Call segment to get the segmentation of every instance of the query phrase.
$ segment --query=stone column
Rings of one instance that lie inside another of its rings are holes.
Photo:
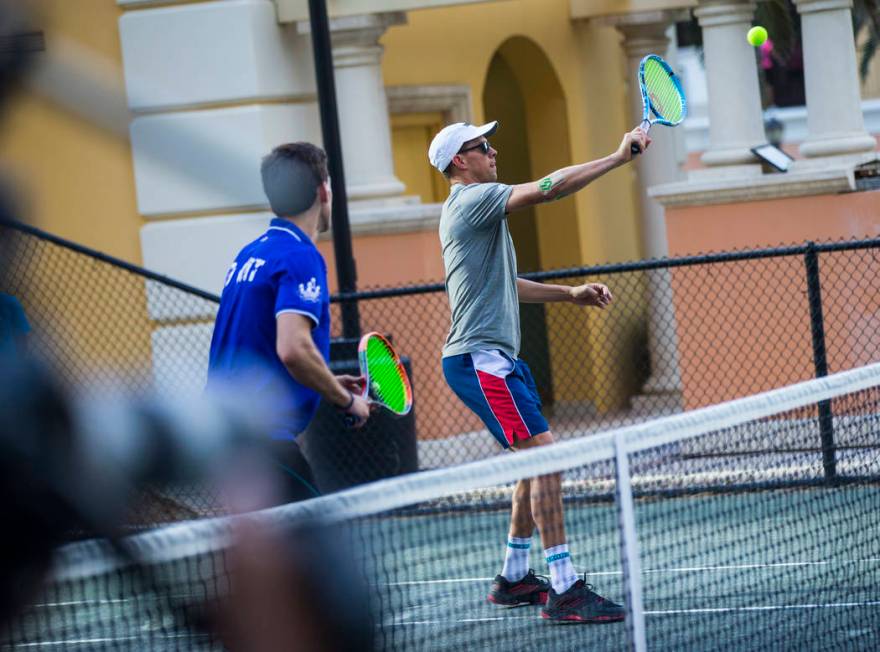
[[[670,396],[681,398],[681,384],[677,360],[676,323],[668,269],[648,272],[650,302],[649,307],[649,345],[652,374],[643,388],[643,395],[633,401],[634,408],[650,410],[668,406],[676,401]],[[681,172],[678,166],[678,139],[681,131],[660,126],[651,130],[652,144],[650,150],[636,161],[642,215],[641,226],[643,251],[645,258],[661,258],[668,255],[664,210],[661,204],[648,195],[648,187],[680,180]],[[648,54],[658,54],[666,58],[675,69],[674,50],[667,35],[668,27],[676,21],[686,18],[687,12],[660,11],[621,15],[605,21],[613,25],[624,35],[623,46],[627,58],[626,75],[632,125],[637,125],[642,119],[642,100],[636,77],[640,60]]]
[[[756,5],[753,0],[699,0],[699,5],[694,11],[702,30],[708,91],[709,125],[709,147],[700,160],[707,166],[725,166],[756,163],[755,157],[749,149],[765,141],[758,75],[753,48],[746,42],[746,34],[752,22]]]
[[[137,207],[146,222],[140,232],[143,263],[149,268],[218,295],[222,289],[225,272],[238,249],[264,232],[271,216],[261,182],[260,159],[281,142],[320,140],[320,124],[315,99],[313,64],[309,39],[297,34],[293,26],[277,24],[276,5],[270,0],[242,0],[227,2],[116,0],[121,9],[119,32],[128,104],[131,111],[130,138]],[[146,313],[152,321],[151,350],[155,386],[161,392],[201,391],[204,386],[215,307],[200,299],[169,301],[170,288],[148,280],[146,287]]]
[[[351,200],[386,198],[402,195],[405,186],[394,176],[390,125],[381,64],[383,49],[378,40],[388,27],[406,23],[406,14],[398,12],[371,14],[331,19],[330,25],[341,138],[348,195]],[[297,25],[301,34],[310,32],[310,23],[302,22]]]
[[[808,138],[800,145],[800,152],[806,157],[818,157],[851,154],[874,150],[877,142],[865,130],[861,106],[851,11],[852,0],[794,0],[801,18],[806,92]]]

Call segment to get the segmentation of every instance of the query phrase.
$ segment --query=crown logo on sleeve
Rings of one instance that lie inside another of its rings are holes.
[[[318,302],[321,296],[321,288],[317,283],[316,278],[312,277],[305,285],[301,283],[299,285],[299,292],[300,296],[304,301],[311,302]]]

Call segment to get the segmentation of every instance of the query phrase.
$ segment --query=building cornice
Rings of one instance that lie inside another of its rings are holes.
[[[388,235],[436,230],[439,226],[442,203],[424,204],[409,203],[397,206],[384,206],[378,205],[364,208],[350,207],[349,217],[351,233],[356,236]],[[329,234],[323,234],[320,239],[328,239],[333,237]]]
[[[503,2],[509,0],[327,0],[327,10],[330,18],[394,12],[401,12],[489,2]],[[305,21],[309,20],[308,0],[275,0],[279,22],[283,23]]]
[[[666,208],[673,208],[768,200],[841,193],[857,191],[856,171],[859,167],[879,163],[880,155],[875,152],[861,155],[810,161],[797,161],[788,173],[753,175],[745,174],[727,178],[709,173],[704,175],[698,170],[686,181],[652,187],[648,191],[649,195],[656,199]]]
[[[441,111],[444,115],[445,122],[472,122],[471,94],[470,85],[398,85],[396,86],[386,86],[386,94],[388,101],[389,113],[396,114],[419,113]]]
[[[640,14],[670,10],[693,9],[699,4],[695,0],[569,0],[570,18],[574,20],[592,19],[607,16],[631,14]]]

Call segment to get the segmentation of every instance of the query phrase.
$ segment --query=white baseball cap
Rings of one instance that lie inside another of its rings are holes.
[[[493,121],[480,126],[462,122],[452,124],[445,127],[434,136],[429,148],[428,155],[431,165],[443,172],[449,165],[453,158],[459,151],[464,143],[482,136],[490,136],[497,130],[498,122]]]

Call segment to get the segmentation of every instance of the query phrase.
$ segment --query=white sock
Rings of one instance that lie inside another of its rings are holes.
[[[573,566],[567,544],[562,544],[545,550],[545,555],[550,571],[552,588],[557,594],[561,594],[570,588],[577,580],[577,574]]]
[[[529,550],[531,543],[531,538],[525,538],[509,537],[507,545],[504,565],[501,574],[506,579],[511,582],[516,582],[520,580],[527,574],[528,570]]]

